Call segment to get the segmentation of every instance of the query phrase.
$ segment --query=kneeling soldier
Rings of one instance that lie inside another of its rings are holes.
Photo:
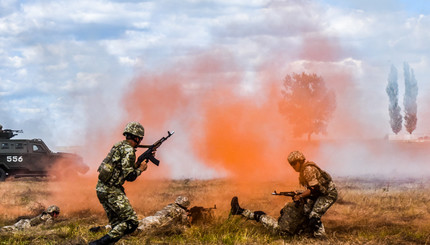
[[[288,157],[288,161],[295,171],[300,173],[299,179],[299,183],[307,189],[303,192],[292,197],[295,203],[287,203],[281,211],[281,215],[278,219],[268,216],[262,211],[257,211],[253,212],[250,210],[241,208],[238,202],[238,198],[234,196],[231,202],[231,215],[241,215],[249,219],[255,220],[262,223],[266,227],[275,232],[292,235],[297,234],[307,230],[311,232],[314,237],[325,237],[325,229],[320,219],[337,199],[338,193],[330,175],[318,167],[315,163],[307,161],[302,153],[298,151],[292,151]],[[299,205],[294,204],[299,203]]]

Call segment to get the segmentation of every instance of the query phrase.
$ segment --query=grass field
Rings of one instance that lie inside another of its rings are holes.
[[[309,237],[298,236],[290,237],[282,237],[272,234],[263,228],[261,224],[238,217],[229,217],[230,200],[236,194],[242,206],[254,210],[262,210],[270,215],[278,217],[279,211],[285,203],[291,201],[288,197],[273,196],[269,194],[275,189],[279,191],[296,190],[298,186],[283,184],[279,182],[249,183],[226,180],[147,180],[126,185],[127,194],[140,218],[150,215],[167,204],[173,202],[178,195],[187,195],[192,201],[191,205],[210,207],[216,204],[215,217],[213,221],[207,224],[193,226],[181,234],[171,234],[165,233],[154,235],[135,233],[120,240],[117,244],[430,244],[430,181],[422,179],[396,180],[369,180],[346,178],[336,178],[336,183],[338,187],[340,198],[323,218],[328,237],[326,240],[315,240]],[[37,179],[12,179],[0,183],[0,226],[13,224],[19,216],[35,216],[45,207],[51,204],[57,204],[62,210],[57,222],[53,226],[35,227],[24,231],[0,233],[0,244],[86,244],[90,241],[103,236],[103,232],[91,233],[87,230],[94,225],[103,225],[107,223],[107,219],[96,197],[94,189],[95,183],[94,179],[83,179],[60,182]]]

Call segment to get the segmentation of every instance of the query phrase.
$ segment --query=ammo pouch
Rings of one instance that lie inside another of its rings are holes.
[[[112,162],[107,162],[103,161],[99,167],[97,171],[99,172],[98,179],[104,183],[106,183],[109,181],[113,174],[114,168],[114,166]]]
[[[118,146],[121,143],[118,143],[114,145],[108,154],[102,162],[97,170],[99,173],[98,179],[103,183],[107,184],[113,175],[115,168],[115,162],[111,161],[113,160],[112,157],[115,151],[117,150]]]

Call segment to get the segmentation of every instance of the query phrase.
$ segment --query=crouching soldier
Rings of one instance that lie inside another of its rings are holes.
[[[283,235],[292,235],[307,231],[312,233],[314,237],[325,237],[325,229],[320,219],[337,199],[338,193],[330,175],[318,167],[315,163],[307,161],[302,153],[298,151],[292,151],[288,157],[288,161],[295,171],[299,173],[299,183],[307,189],[303,192],[299,193],[293,197],[294,203],[287,203],[281,211],[281,216],[277,219],[271,217],[262,211],[253,211],[241,208],[237,197],[233,197],[231,204],[231,215],[241,215],[249,219],[262,223],[265,227]]]
[[[37,226],[45,224],[46,225],[52,224],[54,221],[58,216],[60,212],[60,211],[59,207],[55,205],[51,205],[44,211],[39,215],[33,218],[29,219],[22,219],[13,225],[0,228],[0,231],[14,231],[23,230],[28,228]]]

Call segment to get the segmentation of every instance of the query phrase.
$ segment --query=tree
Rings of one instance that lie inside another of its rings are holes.
[[[402,117],[400,113],[401,109],[398,103],[398,89],[397,74],[397,70],[393,64],[391,68],[388,78],[388,83],[386,88],[386,92],[389,98],[389,103],[390,101],[389,107],[390,123],[392,130],[395,134],[399,133],[402,127]]]
[[[328,123],[336,107],[336,100],[334,92],[327,89],[324,82],[323,78],[314,74],[309,74],[303,73],[299,74],[293,73],[292,75],[288,75],[285,77],[281,91],[283,98],[279,104],[279,112],[284,115],[289,123],[292,125],[293,136],[298,137],[306,134],[309,141],[312,134],[326,133]]]
[[[418,89],[417,82],[415,78],[413,69],[409,69],[409,64],[405,61],[404,66],[405,89],[404,102],[403,100],[405,116],[404,114],[405,126],[406,130],[411,134],[416,129],[417,119],[417,105],[416,98],[417,100]]]

